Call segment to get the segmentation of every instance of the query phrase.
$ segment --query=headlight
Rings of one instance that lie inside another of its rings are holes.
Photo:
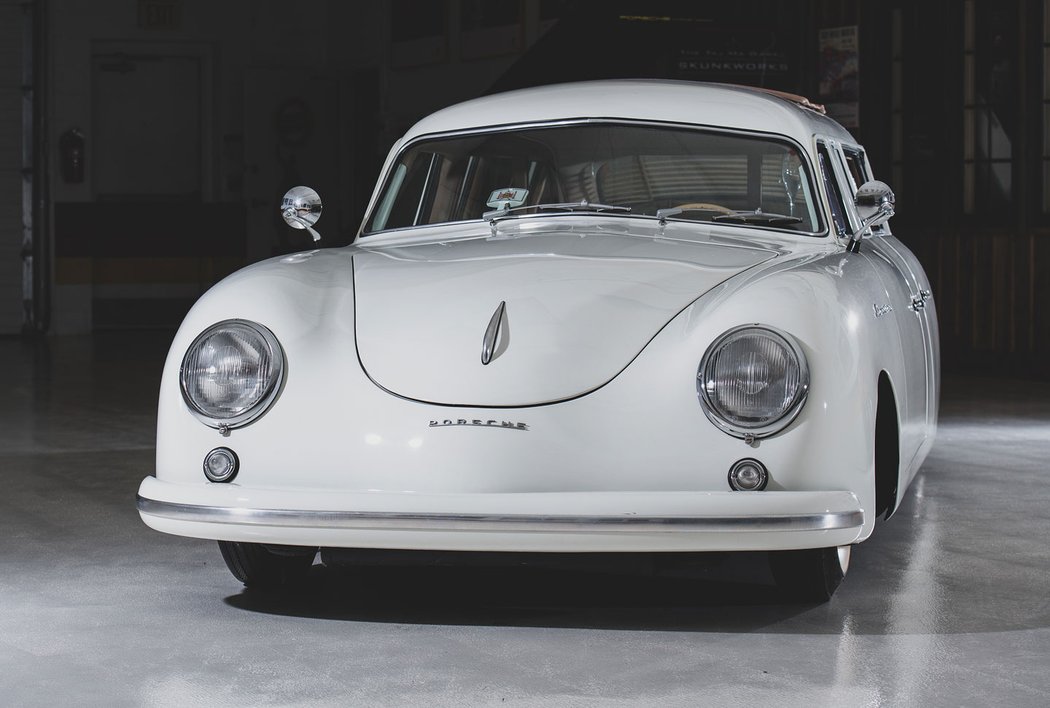
[[[261,325],[243,320],[227,320],[209,327],[195,339],[184,356],[180,372],[180,382],[184,400],[197,417],[211,427],[220,428],[246,424],[263,413],[276,397],[283,378],[284,356],[278,341],[270,331]]]
[[[699,365],[697,384],[703,410],[709,419],[722,430],[736,437],[762,438],[780,431],[792,421],[804,405],[808,391],[809,375],[807,363],[801,348],[793,337],[772,327],[749,325],[728,330],[711,344]]]

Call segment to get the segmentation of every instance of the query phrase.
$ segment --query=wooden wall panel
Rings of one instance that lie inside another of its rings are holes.
[[[1046,373],[1050,367],[1050,234],[1042,234],[1031,239],[1031,255],[1030,262],[1032,283],[1031,294],[1032,314],[1030,318],[1032,342],[1032,351],[1042,372]]]
[[[1017,375],[1050,378],[1050,231],[1034,230],[1021,234],[1004,229],[972,228],[957,231],[947,227],[936,227],[904,235],[922,262],[935,293],[940,323],[944,363],[947,370],[994,363]]]

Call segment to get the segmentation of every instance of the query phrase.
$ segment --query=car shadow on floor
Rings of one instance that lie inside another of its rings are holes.
[[[247,589],[226,599],[227,604],[240,609],[276,615],[350,621],[461,625],[530,626],[577,628],[700,631],[753,631],[788,619],[814,606],[805,604],[785,604],[783,595],[772,582],[765,553],[737,553],[729,554],[693,554],[687,557],[576,557],[544,563],[469,566],[403,565],[314,566],[304,583],[279,590]]]

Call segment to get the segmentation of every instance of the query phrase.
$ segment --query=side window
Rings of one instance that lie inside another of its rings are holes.
[[[850,232],[848,226],[844,199],[834,174],[829,152],[825,144],[818,142],[818,157],[820,165],[821,177],[830,205],[835,233],[840,237],[848,236]]]
[[[862,151],[850,148],[843,148],[843,154],[848,173],[852,179],[854,191],[872,178],[866,173],[864,156]]]
[[[392,177],[393,189],[388,189],[373,218],[370,229],[375,230],[386,228],[400,228],[421,223],[425,202],[424,192],[429,176],[438,157],[435,153],[417,153],[408,164],[402,163],[396,169]]]
[[[847,171],[852,181],[854,194],[863,184],[872,179],[871,175],[867,168],[867,164],[863,151],[856,148],[843,147],[842,152]],[[873,235],[884,234],[888,233],[888,224],[879,224],[872,227],[871,231]]]

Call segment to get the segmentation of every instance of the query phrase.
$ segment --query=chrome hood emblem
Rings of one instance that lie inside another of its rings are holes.
[[[485,331],[481,356],[481,361],[483,365],[488,365],[491,361],[495,352],[496,343],[504,316],[506,301],[501,301],[492,316]]]

